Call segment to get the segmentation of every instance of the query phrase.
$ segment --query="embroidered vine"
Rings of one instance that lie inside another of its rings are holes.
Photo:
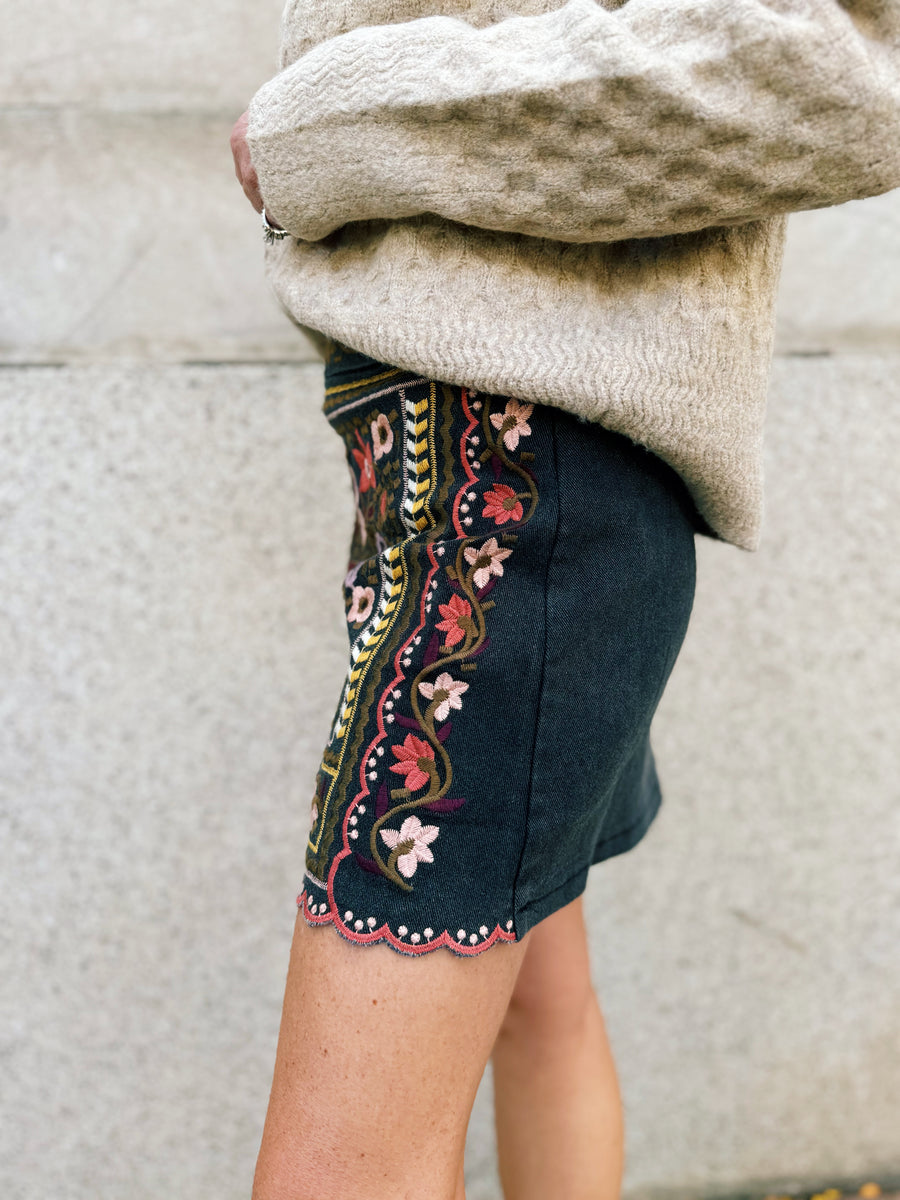
[[[403,785],[389,789],[386,781],[380,785],[375,804],[375,819],[369,834],[370,859],[356,851],[356,860],[364,869],[381,873],[403,890],[414,890],[408,881],[421,862],[434,862],[431,845],[439,835],[439,826],[426,824],[409,810],[418,809],[430,813],[448,813],[464,805],[466,800],[449,796],[453,781],[452,761],[445,744],[452,731],[451,710],[462,710],[469,685],[452,671],[475,671],[478,657],[488,645],[486,614],[496,603],[490,596],[504,572],[503,563],[512,554],[517,535],[508,529],[499,534],[507,545],[501,546],[497,534],[462,536],[453,562],[442,569],[451,593],[446,603],[437,604],[441,618],[435,625],[423,657],[423,664],[411,680],[408,698],[413,717],[394,714],[394,723],[408,730],[402,740],[389,746],[395,761],[388,766],[392,773],[403,776]],[[531,518],[539,498],[534,474],[524,463],[534,460],[534,454],[520,451],[518,463],[508,455],[531,430],[527,420],[534,406],[508,397],[502,412],[492,411],[489,396],[482,404],[481,428],[486,447],[478,457],[482,465],[490,462],[495,481],[482,491],[483,515],[497,526],[522,526]],[[351,606],[357,620],[371,609],[368,595],[361,587]],[[362,479],[372,463],[364,443],[361,450],[354,449]],[[504,468],[522,481],[519,490],[499,480]],[[372,435],[387,440],[388,434],[380,416],[372,424]],[[406,812],[398,830],[390,823]],[[434,578],[429,588],[438,590]],[[421,697],[428,702],[423,711]]]

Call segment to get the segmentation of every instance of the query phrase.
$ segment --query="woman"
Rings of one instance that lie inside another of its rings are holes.
[[[285,11],[280,72],[259,90],[231,135],[238,179],[266,226],[268,277],[289,314],[323,348],[326,416],[345,444],[357,508],[343,593],[352,652],[316,787],[271,1097],[255,1178],[254,1200],[351,1197],[462,1200],[466,1123],[487,1058],[493,1059],[500,1172],[506,1199],[611,1200],[620,1193],[623,1163],[622,1115],[615,1070],[592,984],[581,900],[590,866],[637,845],[661,803],[648,728],[687,628],[694,588],[694,536],[698,532],[752,551],[760,539],[762,434],[776,292],[787,213],[881,193],[900,184],[900,10],[896,4],[824,0],[645,0],[602,7],[590,0],[512,5],[372,1],[365,10],[332,1]]]

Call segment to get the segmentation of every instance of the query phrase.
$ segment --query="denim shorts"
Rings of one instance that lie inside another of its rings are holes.
[[[463,956],[522,938],[536,923],[582,894],[591,865],[629,850],[641,840],[659,810],[661,794],[649,737],[651,720],[685,636],[695,594],[695,535],[703,525],[681,477],[659,457],[628,438],[552,406],[442,383],[372,359],[332,341],[326,350],[324,415],[344,444],[356,509],[343,592],[349,642],[348,665],[328,741],[316,776],[303,880],[297,902],[309,925],[330,925],[359,946],[383,942],[409,956],[444,947]]]

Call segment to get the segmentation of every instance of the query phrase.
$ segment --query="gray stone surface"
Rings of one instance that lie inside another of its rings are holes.
[[[164,360],[316,359],[307,338],[286,318],[264,282],[261,224],[236,182],[229,141],[232,118],[184,114],[36,112],[0,113],[0,173],[5,181],[0,236],[0,362],[67,362],[118,357]]]
[[[11,1199],[246,1200],[267,1096],[312,780],[345,667],[340,588],[353,505],[340,444],[320,415],[321,367],[107,366],[0,370],[0,519],[4,602],[0,609],[0,766],[3,898],[1,995],[0,1192]],[[781,357],[773,370],[768,457],[768,514],[762,549],[754,555],[700,540],[697,609],[656,724],[655,743],[667,799],[640,847],[593,870],[588,889],[594,972],[619,1065],[628,1119],[627,1194],[637,1197],[723,1194],[750,1181],[897,1172],[895,1083],[900,1071],[900,959],[898,661],[900,357],[849,354],[834,358]],[[488,1072],[477,1101],[468,1144],[469,1200],[497,1200]]]
[[[225,114],[40,110],[0,112],[0,169],[5,185],[0,210],[0,362],[66,362],[122,357],[159,361],[316,360],[314,347],[285,317],[264,283],[260,224],[235,181],[227,137],[240,106]],[[900,351],[900,195],[899,191],[830,209],[792,214],[778,304],[777,351],[866,350]]]
[[[215,0],[201,4],[185,4],[177,0],[133,0],[115,5],[106,0],[46,0],[38,11],[28,4],[3,3],[3,35],[0,39],[0,106],[175,110],[231,110],[277,70],[277,40],[282,3],[278,0],[249,4],[236,0]]]
[[[867,351],[899,352],[900,344],[900,188],[887,194],[835,207],[791,214],[777,306],[776,352]]]

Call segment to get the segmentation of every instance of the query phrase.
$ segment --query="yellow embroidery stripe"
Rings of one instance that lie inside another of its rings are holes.
[[[351,390],[365,387],[402,374],[400,369],[395,368],[386,372],[373,376],[363,378],[347,384],[335,385],[325,389],[325,396],[327,397]]]

